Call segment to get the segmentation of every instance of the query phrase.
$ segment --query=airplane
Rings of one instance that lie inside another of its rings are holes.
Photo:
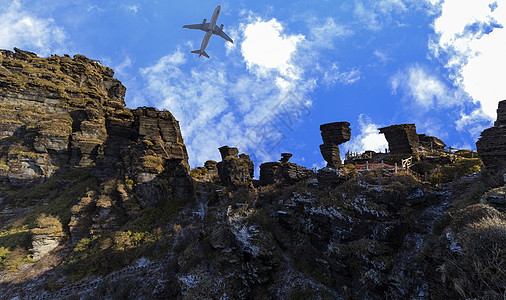
[[[223,30],[224,25],[222,23],[220,27],[216,26],[217,20],[221,10],[220,4],[214,11],[210,22],[208,24],[206,19],[203,19],[203,22],[200,24],[184,25],[183,28],[202,30],[202,31],[206,32],[200,48],[201,49],[192,51],[190,53],[199,54],[199,57],[203,55],[208,58],[210,58],[208,54],[205,51],[210,39],[213,34],[217,35],[232,43],[233,41]]]

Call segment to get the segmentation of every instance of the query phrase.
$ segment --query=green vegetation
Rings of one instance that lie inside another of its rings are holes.
[[[148,155],[141,157],[143,167],[156,171],[157,173],[161,173],[164,169],[163,165],[163,161],[162,157],[160,157],[153,155]]]
[[[9,251],[13,249],[18,245],[29,246],[29,226],[25,224],[21,225],[13,224],[5,227],[0,230],[0,247],[7,249]]]
[[[68,136],[72,133],[72,125],[73,119],[67,114],[51,114],[49,117],[37,124],[37,128],[40,133],[45,135]]]
[[[10,255],[3,255],[3,269],[8,270],[14,270],[18,268],[20,264],[31,261],[27,249],[31,248],[30,234],[50,234],[63,236],[71,217],[70,207],[90,189],[96,187],[96,180],[92,175],[91,170],[82,168],[76,168],[55,176],[46,182],[39,184],[27,189],[23,189],[9,192],[9,199],[16,199],[16,205],[34,205],[35,207],[24,216],[4,227],[0,229],[0,247],[4,248],[4,254],[9,250]],[[46,205],[39,205],[42,201],[46,201]],[[67,178],[73,178],[69,181]]]
[[[479,157],[476,151],[472,150],[459,150],[454,153],[454,154],[461,157],[468,158],[477,158]]]
[[[110,272],[121,268],[131,263],[140,257],[157,258],[167,251],[166,246],[162,239],[163,235],[161,228],[172,221],[172,220],[182,208],[186,200],[168,200],[156,207],[148,208],[141,210],[137,216],[131,219],[116,231],[111,232],[101,236],[95,236],[92,238],[82,238],[74,247],[73,255],[66,263],[66,272],[70,275],[72,280],[79,280],[86,276],[94,274],[106,274]]]
[[[348,164],[346,165],[344,165],[341,167],[339,169],[342,175],[344,175],[347,179],[353,178],[358,175],[358,171],[354,164]]]
[[[204,176],[202,175],[208,174],[208,172],[207,168],[201,167],[197,167],[190,170],[190,175],[193,177]]]
[[[62,224],[61,223],[58,218],[51,215],[47,216],[44,212],[36,219],[36,227],[31,230],[32,234],[37,235],[52,235],[63,236]]]
[[[8,248],[2,247],[0,247],[0,269],[3,265],[3,264],[7,257],[11,252]]]
[[[74,60],[69,57],[64,57],[54,56],[49,58],[27,57],[22,60],[13,60],[9,58],[0,57],[0,76],[5,83],[1,89],[0,87],[0,92],[16,92],[21,89],[25,89],[35,88],[56,94],[57,98],[69,100],[56,106],[66,107],[70,106],[86,108],[91,107],[100,107],[104,99],[109,102],[116,108],[120,109],[125,108],[123,104],[109,98],[107,92],[101,88],[100,84],[105,76],[113,76],[110,69],[78,55],[76,55]],[[76,74],[85,74],[87,79],[84,84]]]
[[[452,181],[456,179],[459,179],[467,175],[479,172],[482,164],[481,158],[462,158],[451,164],[440,167],[436,171],[431,174],[429,179],[432,184],[436,184],[447,183]]]
[[[1,266],[5,271],[9,272],[13,272],[18,270],[20,266],[24,263],[32,263],[33,261],[32,257],[31,256],[25,248],[19,246],[4,256],[6,257]]]
[[[9,171],[9,167],[5,161],[1,160],[0,161],[0,171],[4,171],[5,172]]]
[[[87,250],[91,242],[92,241],[88,238],[82,238],[82,239],[78,241],[78,242],[75,246],[73,250],[75,252],[82,252]]]
[[[124,250],[132,248],[139,246],[143,244],[149,244],[155,242],[161,238],[161,230],[156,230],[154,233],[146,232],[118,231],[113,234],[114,248],[116,250]]]
[[[187,199],[179,199],[177,200],[169,199],[157,207],[143,209],[140,213],[136,218],[131,220],[124,225],[120,230],[125,231],[142,232],[146,232],[150,231],[171,221],[182,208]]]

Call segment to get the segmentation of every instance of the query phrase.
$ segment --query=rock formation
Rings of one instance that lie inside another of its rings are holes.
[[[350,140],[351,134],[350,123],[346,122],[335,122],[321,125],[320,127],[323,144],[319,146],[323,157],[327,163],[327,167],[331,167],[334,168],[342,165],[339,149],[339,145]]]
[[[226,146],[218,148],[222,157],[222,161],[217,164],[219,176],[222,184],[230,188],[235,188],[243,186],[251,186],[254,169],[254,166],[248,155],[242,154],[238,157],[239,152],[237,148]]]
[[[436,137],[432,136],[428,136],[425,134],[418,134],[419,144],[425,148],[429,149],[438,150],[443,150],[446,146],[446,145],[443,141]]]
[[[398,125],[393,125],[379,129],[380,133],[383,133],[388,142],[389,146],[390,153],[395,154],[414,154],[418,152],[419,142],[418,134],[416,132],[416,128],[415,124],[402,124]]]
[[[77,243],[80,239],[108,232],[121,226],[126,221],[121,215],[135,216],[141,209],[159,206],[167,202],[194,197],[193,184],[189,175],[188,157],[178,123],[170,112],[144,107],[133,110],[125,107],[124,97],[126,89],[118,80],[113,78],[113,70],[81,55],[41,58],[32,53],[15,49],[15,53],[5,50],[0,50],[0,184],[8,188],[27,187],[50,179],[58,174],[73,170],[77,173],[86,174],[86,181],[61,185],[68,189],[87,183],[90,191],[76,203],[66,226],[72,243]],[[61,238],[60,233],[49,233],[50,228],[34,228],[32,241],[34,258],[38,259],[58,245]]]
[[[283,153],[280,161],[263,164],[260,168],[260,181],[268,186],[252,179],[254,166],[248,156],[231,147],[221,147],[222,162],[209,161],[189,173],[186,151],[177,122],[170,113],[149,108],[126,109],[123,102],[124,87],[112,77],[112,70],[82,56],[39,58],[33,53],[17,50],[15,54],[4,50],[0,56],[0,289],[4,299],[261,299],[265,298],[316,299],[502,299],[505,292],[504,263],[499,260],[506,244],[504,202],[489,191],[478,200],[484,185],[482,176],[475,173],[481,161],[457,152],[458,161],[443,164],[425,161],[417,162],[420,171],[435,170],[428,182],[385,165],[382,171],[367,172],[355,165],[336,167],[340,163],[338,145],[350,139],[349,123],[344,122],[322,125],[323,153],[331,167],[319,169],[318,174],[289,162],[291,153]],[[501,153],[506,108],[501,102],[497,125],[483,137],[484,156],[492,161],[494,154]],[[497,209],[477,202],[492,200]],[[392,155],[392,161],[405,155]],[[443,157],[436,151],[431,157]]]
[[[36,261],[40,260],[41,258],[54,249],[59,245],[64,235],[61,222],[56,218],[52,216],[41,215],[37,220],[37,227],[32,230],[32,242],[33,260]]]
[[[506,173],[506,100],[504,100],[499,102],[497,113],[497,119],[493,127],[487,129],[482,132],[480,137],[476,144],[478,153],[487,169],[491,172],[498,175],[497,179],[498,179],[499,184],[502,179],[502,173]]]
[[[290,153],[283,153],[281,154],[282,158],[281,157],[280,162],[285,163],[289,161],[289,160],[292,156],[292,154]]]
[[[55,55],[47,58],[39,58],[35,54],[15,48],[15,52],[0,50],[0,75],[2,82],[0,89],[0,171],[0,181],[6,181],[11,185],[20,186],[33,181],[47,180],[58,169],[65,169],[73,166],[92,167],[98,177],[117,175],[133,179],[138,193],[146,195],[165,197],[167,192],[180,199],[191,195],[191,183],[188,173],[188,159],[178,123],[170,112],[146,108],[131,110],[125,107],[124,97],[126,89],[118,80],[113,78],[113,70],[81,55],[59,57]],[[154,190],[160,173],[171,178],[171,189],[164,192]],[[122,170],[116,167],[122,165]]]
[[[218,171],[217,162],[212,160],[209,160],[205,162],[204,166],[206,169],[208,173],[209,181],[215,181],[220,178],[219,177]]]
[[[292,183],[308,178],[312,174],[310,170],[306,169],[305,167],[299,166],[293,163],[287,162],[292,155],[293,154],[287,153],[282,153],[282,157],[279,162],[271,162],[263,163],[260,167],[260,184],[263,185],[271,184],[279,182]]]

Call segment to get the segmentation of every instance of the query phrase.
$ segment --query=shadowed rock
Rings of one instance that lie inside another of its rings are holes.
[[[307,178],[311,175],[311,171],[301,166],[288,162],[288,159],[293,155],[289,153],[282,153],[282,157],[279,162],[271,162],[263,163],[260,167],[260,184],[263,185],[271,184],[283,181],[287,183],[293,183]]]
[[[234,147],[224,146],[219,148],[223,160],[217,164],[218,172],[222,184],[230,188],[235,188],[243,186],[251,186],[254,170],[254,165],[247,154],[238,155],[238,149]]]
[[[498,175],[496,179],[499,184],[502,180],[502,173],[506,173],[506,99],[500,102],[497,111],[497,119],[494,126],[483,131],[480,138],[476,143],[478,153],[487,169],[495,175]]]
[[[222,160],[229,156],[236,157],[238,156],[239,152],[237,148],[233,147],[225,146],[223,146],[219,148],[220,153],[222,157]]]
[[[283,153],[281,154],[282,158],[280,160],[281,163],[285,163],[289,161],[289,160],[292,156],[292,154],[290,153]]]
[[[331,123],[323,124],[320,126],[321,134],[324,144],[336,144],[338,145],[346,142],[350,140],[351,135],[350,122],[335,122]]]
[[[401,124],[399,125],[393,125],[379,129],[380,133],[383,133],[389,144],[390,153],[395,154],[414,154],[418,152],[419,144],[419,140],[415,124]]]
[[[323,157],[327,162],[327,167],[335,168],[342,165],[339,149],[339,145],[350,140],[351,134],[350,123],[346,122],[336,122],[332,123],[322,124],[320,127],[322,139],[324,143],[320,147],[321,152]]]
[[[436,137],[432,136],[428,136],[425,134],[418,134],[419,142],[420,145],[428,149],[433,149],[440,150],[445,149],[446,145],[443,141]]]

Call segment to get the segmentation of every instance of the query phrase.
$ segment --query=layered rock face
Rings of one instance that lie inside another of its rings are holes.
[[[323,144],[319,146],[323,157],[327,162],[327,166],[334,168],[342,165],[342,162],[340,158],[339,145],[350,140],[351,134],[350,123],[346,122],[335,122],[321,125],[320,127]]]
[[[419,142],[419,138],[416,132],[416,128],[415,124],[402,124],[398,125],[393,125],[379,129],[385,136],[389,145],[390,153],[395,154],[413,154],[418,152]]]
[[[283,153],[280,162],[271,162],[263,163],[260,167],[260,184],[264,185],[271,184],[279,182],[292,183],[308,178],[312,174],[310,170],[306,169],[305,167],[299,166],[293,163],[287,162],[292,155],[293,154],[288,153]]]
[[[500,175],[498,179],[502,178],[502,173],[506,172],[506,100],[504,100],[499,102],[497,113],[497,119],[493,127],[487,129],[482,132],[480,137],[476,144],[477,150],[485,166],[492,172]]]
[[[52,176],[57,169],[67,169],[73,167],[92,167],[97,177],[117,176],[132,178],[136,186],[136,192],[142,196],[153,196],[156,200],[166,196],[187,197],[191,194],[191,181],[188,174],[187,154],[177,121],[168,111],[157,111],[153,108],[140,108],[132,110],[125,107],[124,97],[126,89],[118,80],[113,78],[113,70],[81,55],[41,58],[32,53],[16,49],[14,53],[6,50],[0,50],[0,180],[12,186],[20,186],[30,182],[39,182]],[[171,185],[163,191],[155,191],[154,185],[163,172],[163,177],[171,178]]]

